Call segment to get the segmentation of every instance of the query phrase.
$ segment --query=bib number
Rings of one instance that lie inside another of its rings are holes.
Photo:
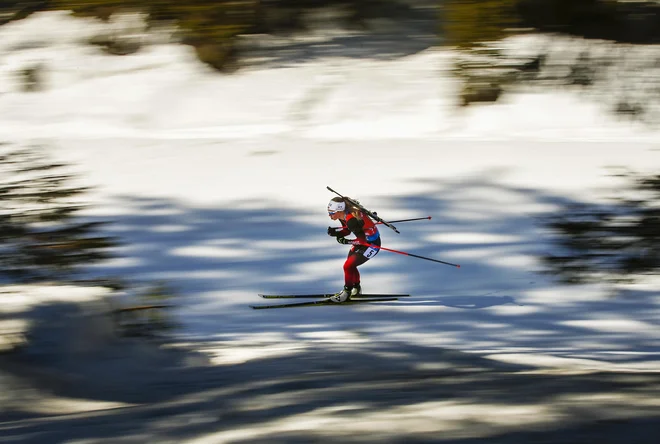
[[[379,250],[371,247],[368,247],[363,254],[363,256],[369,259],[377,254]]]

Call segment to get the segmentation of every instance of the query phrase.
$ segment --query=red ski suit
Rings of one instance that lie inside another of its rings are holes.
[[[378,229],[372,220],[360,211],[360,218],[356,218],[353,214],[348,213],[345,221],[341,219],[342,228],[336,232],[339,237],[344,237],[352,233],[356,236],[343,267],[346,286],[353,287],[360,284],[360,274],[357,267],[363,264],[378,253],[381,242],[380,235]]]

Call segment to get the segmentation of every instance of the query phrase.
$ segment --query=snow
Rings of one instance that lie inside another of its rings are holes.
[[[597,201],[607,189],[620,185],[608,172],[612,166],[657,173],[660,164],[658,131],[611,115],[600,104],[567,90],[506,95],[499,104],[455,108],[456,82],[448,75],[454,55],[449,50],[434,48],[390,61],[329,55],[277,66],[256,65],[229,76],[216,74],[195,59],[190,47],[169,43],[154,44],[131,56],[110,56],[82,43],[104,27],[99,22],[72,18],[63,13],[41,13],[0,28],[0,78],[0,138],[9,143],[46,145],[56,158],[72,163],[93,190],[87,217],[114,221],[108,230],[126,242],[118,257],[98,270],[139,280],[166,279],[180,292],[182,338],[196,344],[218,364],[240,362],[277,353],[293,353],[325,343],[361,344],[380,341],[450,348],[509,361],[584,368],[659,369],[660,311],[656,286],[626,289],[625,297],[611,298],[612,289],[600,285],[563,287],[540,272],[537,256],[552,248],[538,218],[567,201]],[[399,224],[400,236],[383,227],[383,246],[462,265],[459,269],[383,251],[361,269],[365,292],[411,293],[410,299],[366,306],[254,311],[248,305],[261,302],[256,293],[330,292],[341,288],[345,249],[326,236],[326,203],[332,196],[326,185],[355,198],[387,219],[433,216],[431,220]],[[36,63],[45,66],[45,90],[21,93],[17,72]]]

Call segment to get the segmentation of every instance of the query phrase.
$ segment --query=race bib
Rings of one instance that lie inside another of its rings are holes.
[[[375,248],[369,247],[364,251],[363,256],[367,257],[365,258],[370,258],[376,255],[377,254],[379,250]]]

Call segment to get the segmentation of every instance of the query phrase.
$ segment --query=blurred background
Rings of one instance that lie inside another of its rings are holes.
[[[586,0],[77,0],[0,1],[0,441],[37,443],[76,442],[279,442],[616,443],[655,444],[660,434],[659,374],[660,161],[660,1]],[[318,241],[325,230],[326,188],[338,177],[371,208],[396,218],[426,216],[431,209],[442,215],[435,227],[412,226],[402,249],[467,264],[462,281],[444,269],[428,269],[413,260],[379,256],[370,284],[375,291],[412,293],[411,301],[366,310],[278,312],[272,316],[249,310],[258,292],[314,292],[335,288],[342,259]],[[354,167],[378,177],[353,176]]]
[[[456,48],[461,56],[456,59],[455,74],[463,83],[460,104],[496,101],[504,92],[516,88],[558,88],[579,87],[583,93],[602,101],[609,111],[635,119],[657,123],[658,55],[645,46],[658,42],[658,1],[579,0],[539,0],[445,1],[365,0],[324,2],[312,0],[215,1],[51,1],[1,1],[2,24],[20,20],[36,12],[54,10],[73,11],[74,16],[94,18],[114,24],[88,37],[88,44],[100,47],[109,54],[126,55],[137,53],[160,39],[190,45],[199,60],[218,72],[228,74],[243,68],[279,58],[288,61],[301,61],[330,54],[394,57],[436,46]],[[23,67],[24,87],[27,91],[45,86],[38,81],[45,75],[38,65]],[[534,36],[535,45],[527,44],[524,52],[506,45],[506,38],[522,35]],[[321,45],[310,38],[319,30],[343,30]],[[291,38],[307,33],[306,43]]]

